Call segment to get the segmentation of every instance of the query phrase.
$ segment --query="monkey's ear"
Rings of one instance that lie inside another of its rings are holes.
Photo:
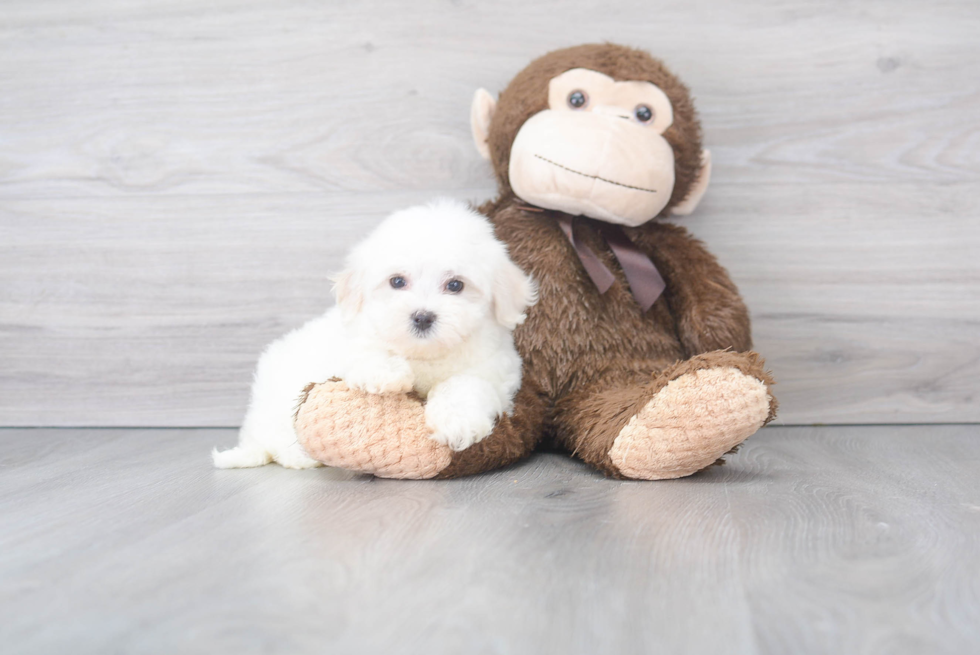
[[[685,216],[691,214],[696,208],[707,189],[710,180],[711,170],[711,156],[709,150],[703,150],[701,168],[698,176],[692,185],[686,197],[677,205],[671,210],[671,214],[676,215]]]
[[[497,103],[486,89],[481,88],[476,91],[473,100],[471,110],[471,128],[476,147],[480,154],[486,159],[490,160],[490,154],[488,140],[490,124]]]

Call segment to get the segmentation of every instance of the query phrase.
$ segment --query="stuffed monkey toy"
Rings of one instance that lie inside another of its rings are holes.
[[[458,453],[427,438],[422,400],[412,394],[376,395],[350,390],[339,379],[308,387],[295,418],[299,440],[313,458],[333,466],[394,478],[448,478],[477,473],[516,462],[544,444],[560,448],[614,478],[651,480],[684,477],[712,465],[774,417],[776,405],[762,358],[751,349],[749,317],[738,291],[716,259],[682,227],[655,219],[692,212],[707,188],[711,169],[709,152],[702,150],[700,125],[687,87],[647,52],[611,44],[577,46],[543,55],[518,74],[495,101],[485,89],[477,91],[470,116],[477,149],[493,165],[500,197],[481,206],[515,262],[539,283],[539,300],[513,335],[524,364],[524,379],[511,414],[500,417],[489,437]]]

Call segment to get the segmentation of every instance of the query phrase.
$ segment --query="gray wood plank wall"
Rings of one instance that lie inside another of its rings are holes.
[[[241,419],[253,362],[264,343],[321,311],[330,303],[326,277],[350,244],[391,210],[441,194],[479,201],[494,194],[489,169],[472,147],[468,127],[469,98],[479,85],[496,92],[531,58],[558,47],[607,39],[644,48],[663,58],[693,88],[716,164],[713,185],[697,214],[683,220],[727,265],[752,309],[757,344],[778,377],[782,423],[980,422],[980,3],[876,0],[861,3],[751,0],[744,2],[411,2],[316,3],[171,0],[154,2],[5,0],[0,21],[0,425],[233,426]]]
[[[234,442],[231,430],[0,430],[0,514],[3,528],[0,552],[0,651],[14,655],[196,654],[595,655],[976,655],[980,647],[980,427],[942,426],[771,427],[750,440],[727,464],[685,479],[657,483],[612,480],[570,458],[547,453],[477,477],[416,483],[359,476],[337,470],[291,471],[274,465],[246,471],[215,471],[203,455],[212,444]]]

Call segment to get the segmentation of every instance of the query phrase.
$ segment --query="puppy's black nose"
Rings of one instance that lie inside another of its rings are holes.
[[[412,314],[411,319],[416,330],[420,332],[425,332],[429,330],[436,320],[437,316],[434,312],[420,310]]]

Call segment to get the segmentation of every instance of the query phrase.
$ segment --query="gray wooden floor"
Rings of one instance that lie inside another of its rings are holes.
[[[0,429],[0,651],[7,653],[413,653],[977,653],[980,642],[980,426],[767,428],[726,465],[686,480],[652,483],[610,481],[560,454],[541,454],[514,468],[470,479],[438,482],[386,481],[323,469],[296,473],[273,466],[245,471],[214,471],[208,464],[209,447],[233,442],[233,432],[219,429]]]

